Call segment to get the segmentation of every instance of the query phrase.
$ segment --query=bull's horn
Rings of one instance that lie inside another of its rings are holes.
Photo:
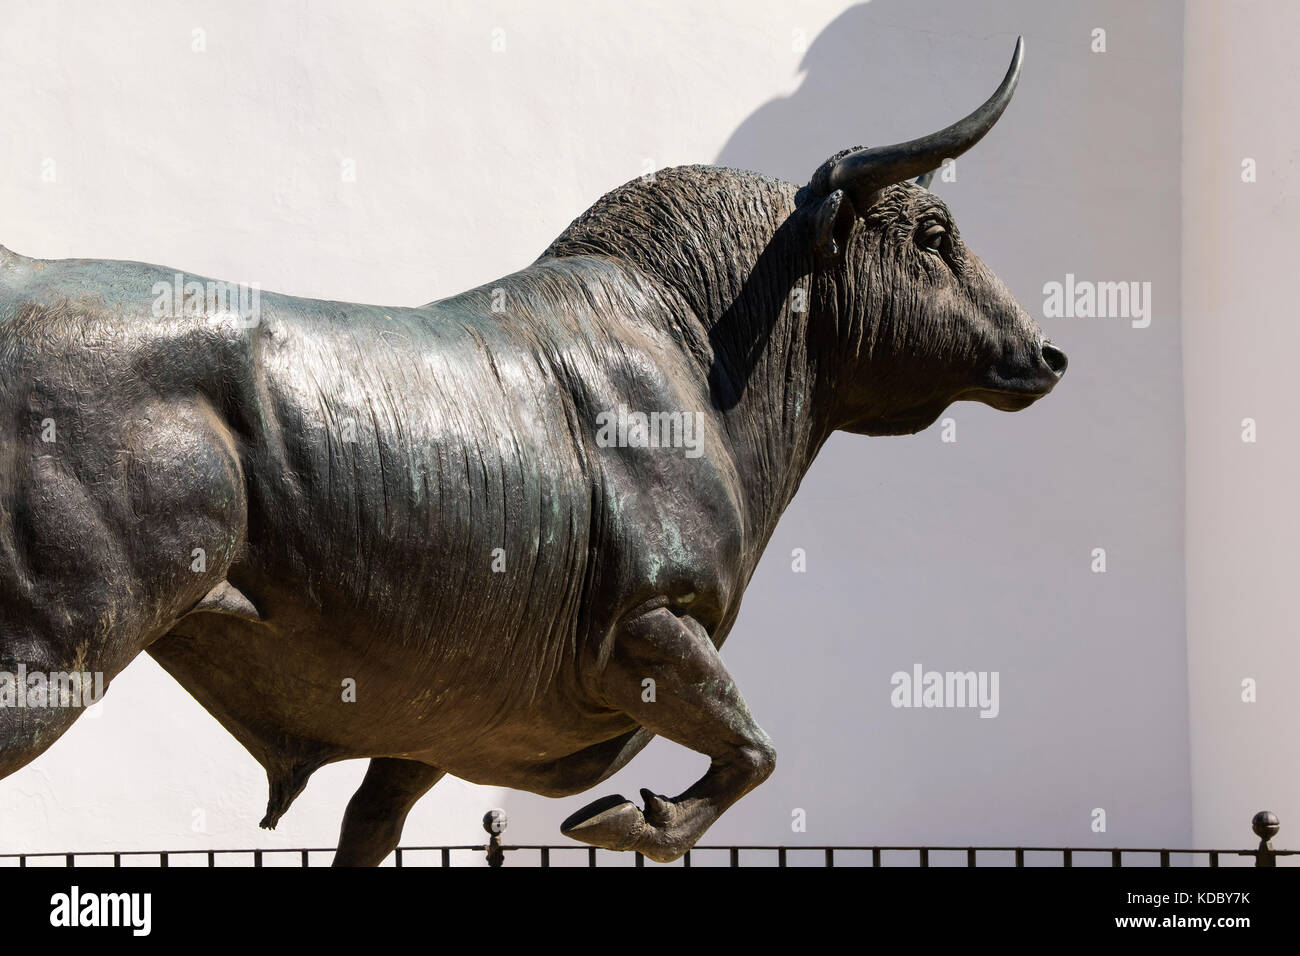
[[[955,158],[979,142],[1001,116],[1011,99],[1019,78],[1023,56],[1023,37],[1018,37],[1010,66],[1000,86],[988,100],[971,114],[939,132],[900,144],[855,150],[837,160],[828,175],[827,193],[841,189],[858,198],[867,198],[885,186],[922,175],[940,166],[943,160]]]

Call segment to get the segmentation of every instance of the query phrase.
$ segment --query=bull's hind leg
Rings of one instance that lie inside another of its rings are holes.
[[[620,795],[600,800],[575,813],[562,824],[562,833],[586,843],[615,850],[635,850],[660,863],[676,859],[688,850],[726,809],[764,780],[775,767],[775,751],[767,734],[758,726],[703,627],[690,617],[678,617],[665,607],[637,617],[620,629],[608,664],[599,682],[608,702],[651,731],[711,757],[709,772],[679,796],[670,799],[643,789],[644,811]]]
[[[391,758],[376,758],[371,761],[361,786],[351,799],[345,813],[333,866],[377,866],[397,847],[407,815],[416,802],[444,776],[444,771],[437,767],[408,760]]]
[[[26,416],[13,445],[0,450],[0,779],[21,768],[45,751],[86,710],[86,683],[98,693],[146,647],[210,595],[213,611],[250,614],[221,583],[244,537],[245,503],[241,471],[231,437],[206,403],[172,400],[107,411],[78,391],[50,407],[59,437],[45,444],[40,437],[41,415]]]

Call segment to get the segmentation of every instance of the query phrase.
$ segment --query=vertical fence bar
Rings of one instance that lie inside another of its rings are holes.
[[[1219,868],[1219,851],[1209,851],[1209,866],[1213,868]]]
[[[215,854],[212,850],[207,853],[207,866],[211,868],[215,867]]]
[[[872,867],[877,868],[881,867],[881,851],[879,847],[872,847]]]
[[[550,862],[549,847],[542,847],[540,851],[540,866],[543,868],[550,868]]]
[[[395,850],[395,868],[403,868],[403,851],[400,847]]]
[[[1170,866],[1170,852],[1166,849],[1162,849],[1160,852],[1160,867],[1167,868]]]
[[[305,868],[309,868],[309,852],[305,848],[301,853],[301,867]],[[400,850],[397,852],[400,854]]]
[[[159,864],[160,868],[169,868],[169,855],[166,851],[160,854],[160,862]]]
[[[1122,867],[1122,851],[1117,848],[1112,850],[1112,867],[1115,868]]]
[[[645,859],[643,854],[636,852],[635,855],[635,867],[643,868]]]
[[[254,868],[261,868],[263,864],[262,859],[262,850],[254,850]]]
[[[69,853],[65,855],[65,867],[71,868],[75,866],[74,858],[74,854]]]
[[[929,849],[925,847],[921,847],[919,850],[919,866],[922,868],[929,868]]]
[[[733,868],[739,867],[739,852],[738,848],[732,847],[729,851],[729,866]]]
[[[114,868],[121,868],[121,853],[113,853],[113,864]]]
[[[1072,849],[1066,847],[1063,851],[1063,868],[1072,868]]]
[[[778,868],[787,868],[787,851],[785,847],[778,847]]]
[[[834,849],[829,847],[825,848],[825,867],[832,868],[835,866],[834,859]]]
[[[588,850],[588,868],[597,868],[597,863],[596,848],[590,847]]]
[[[444,868],[450,868],[450,849],[445,847],[441,848],[440,859],[441,866]]]
[[[686,869],[691,867],[691,851],[688,850],[684,855],[683,860],[683,865]]]
[[[26,855],[19,855],[19,868],[27,868],[27,860]]]
[[[1016,847],[1015,852],[1015,868],[1024,868],[1024,852],[1023,848]]]
[[[973,868],[977,867],[977,856],[975,848],[972,847],[967,849],[967,868]]]

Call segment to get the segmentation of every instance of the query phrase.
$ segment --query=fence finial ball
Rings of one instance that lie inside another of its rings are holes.
[[[1264,810],[1256,813],[1252,820],[1252,827],[1255,834],[1263,840],[1267,841],[1272,839],[1280,831],[1280,823],[1276,814],[1271,811]]]
[[[497,808],[488,811],[483,817],[482,824],[485,831],[490,834],[500,834],[507,828],[507,815],[504,810]]]

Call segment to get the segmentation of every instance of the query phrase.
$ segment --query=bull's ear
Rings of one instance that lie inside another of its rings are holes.
[[[819,202],[813,214],[814,218],[815,251],[820,258],[827,260],[835,260],[841,256],[850,236],[856,214],[851,201],[842,190],[835,190]]]

